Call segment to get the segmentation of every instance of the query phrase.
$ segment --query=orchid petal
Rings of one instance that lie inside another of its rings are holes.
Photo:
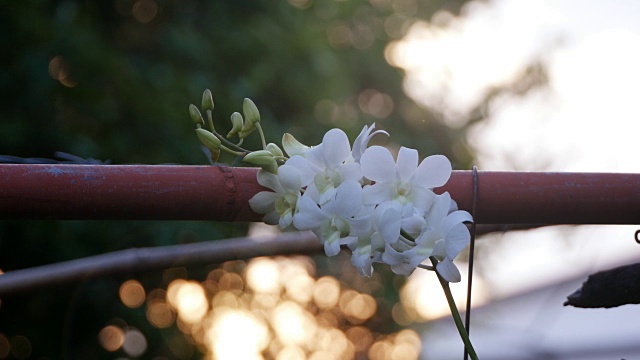
[[[340,251],[340,245],[339,241],[324,241],[324,249],[327,256],[333,256],[337,255]]]
[[[322,145],[323,143],[323,152],[324,162],[326,167],[334,168],[344,162],[351,153],[349,141],[347,135],[340,129],[335,128],[328,131],[323,138]]]
[[[307,230],[317,228],[324,222],[328,220],[328,216],[321,210],[313,200],[306,196],[302,196],[298,201],[299,211],[293,218],[293,225],[299,230]]]
[[[395,162],[389,150],[383,147],[377,146],[373,146],[366,149],[361,158],[361,162],[362,172],[365,177],[376,182],[395,181],[396,179],[396,173]]]
[[[418,167],[416,175],[414,179],[420,185],[429,188],[433,188],[443,186],[448,180],[451,174],[452,169],[451,164],[447,157],[442,155],[433,155],[424,159]]]
[[[392,188],[382,183],[378,183],[371,186],[369,186],[363,189],[363,205],[376,205],[391,200],[392,192]]]
[[[280,183],[277,175],[267,171],[261,169],[257,173],[257,182],[261,185],[277,192],[284,192],[284,189]]]
[[[436,270],[440,276],[449,282],[458,282],[462,279],[459,271],[451,259],[445,258],[436,266]]]
[[[450,207],[451,198],[449,193],[447,192],[440,195],[436,195],[432,205],[429,211],[426,216],[427,223],[432,227],[440,229],[444,220],[445,220],[449,211]]]
[[[453,226],[447,235],[445,239],[446,243],[446,257],[453,259],[469,244],[470,240],[470,234],[466,226],[462,223],[458,223],[457,225]]]
[[[280,216],[276,211],[272,211],[268,213],[263,217],[263,222],[270,225],[277,225],[279,224]]]
[[[287,160],[284,166],[291,166],[297,169],[300,175],[300,181],[302,187],[307,186],[312,182],[314,177],[315,173],[311,168],[308,162],[308,160],[301,156],[297,155],[292,157]]]
[[[442,225],[442,231],[444,235],[447,235],[451,229],[455,226],[460,223],[469,222],[473,222],[472,216],[466,211],[461,210],[457,210],[447,215]]]
[[[342,183],[336,190],[335,202],[337,210],[336,213],[343,215],[346,219],[356,215],[360,210],[362,206],[362,189],[360,184],[353,180],[349,180]]]
[[[411,181],[415,173],[418,166],[418,154],[417,150],[404,147],[401,147],[398,154],[397,159],[397,169],[399,178],[407,182]]]
[[[278,176],[280,183],[284,189],[298,190],[302,188],[302,185],[300,179],[300,172],[294,167],[290,165],[285,164],[280,167],[278,171]]]
[[[264,214],[274,210],[275,208],[275,202],[280,195],[278,193],[266,191],[261,191],[252,197],[249,201],[250,206],[253,211],[260,214]]]

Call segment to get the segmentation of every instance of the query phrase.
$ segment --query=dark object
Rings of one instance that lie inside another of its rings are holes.
[[[111,160],[102,161],[91,158],[85,159],[81,157],[63,152],[57,151],[53,155],[60,160],[44,158],[26,158],[8,155],[0,155],[0,163],[9,164],[75,164],[96,165],[100,165],[102,164],[107,165],[111,163]]]
[[[610,308],[628,304],[640,304],[640,264],[634,264],[600,272],[590,275],[582,287],[567,297],[567,301],[563,304],[583,308]]]

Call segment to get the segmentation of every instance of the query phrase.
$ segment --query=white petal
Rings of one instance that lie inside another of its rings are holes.
[[[452,168],[451,164],[447,157],[440,155],[433,155],[424,159],[418,167],[416,175],[414,179],[415,182],[420,185],[429,188],[433,188],[442,186],[447,182],[451,174]]]
[[[305,158],[307,159],[311,169],[315,172],[324,171],[325,167],[323,151],[323,147],[321,143],[320,145],[314,147],[305,153]]]
[[[391,244],[396,243],[400,235],[401,225],[401,217],[399,212],[395,209],[388,209],[383,212],[380,222],[378,224],[378,230],[383,239],[386,243]]]
[[[450,207],[451,198],[449,192],[444,193],[436,196],[431,207],[428,212],[426,216],[427,223],[432,227],[438,229],[438,231],[441,231],[443,222],[446,218],[449,211]],[[447,233],[444,231],[443,235]]]
[[[276,211],[274,211],[267,213],[263,218],[263,222],[270,225],[277,225],[279,224],[280,216]]]
[[[323,146],[323,150],[324,162],[326,167],[335,168],[346,160],[351,154],[350,144],[347,136],[342,130],[335,128],[328,131],[323,138],[322,144]]]
[[[402,220],[402,228],[410,234],[420,234],[421,231],[426,224],[426,222],[422,216],[414,215],[409,217],[404,217]]]
[[[388,185],[384,183],[377,183],[363,189],[363,204],[368,205],[376,205],[391,200],[392,194],[392,188]]]
[[[360,164],[356,163],[348,163],[350,164],[345,164],[338,167],[337,170],[342,176],[344,180],[353,180],[358,181],[362,180],[362,174]]]
[[[404,259],[404,255],[402,253],[398,252],[394,249],[388,244],[385,245],[385,250],[382,255],[381,260],[381,262],[391,265],[394,265],[402,263]]]
[[[365,177],[375,182],[396,181],[396,168],[394,159],[388,149],[378,146],[373,146],[366,149],[361,159],[362,172]]]
[[[295,227],[299,230],[305,230],[314,229],[320,226],[323,222],[327,220],[328,218],[317,205],[313,200],[306,196],[302,196],[298,201],[299,211],[293,218],[293,222]]]
[[[254,212],[261,214],[265,214],[275,209],[275,202],[277,198],[282,196],[274,192],[262,191],[253,196],[249,201],[249,205]]]
[[[429,209],[432,205],[436,195],[432,190],[414,185],[413,190],[413,201],[414,207],[423,210]]]
[[[352,179],[344,182],[337,188],[335,197],[336,213],[341,215],[346,218],[354,217],[360,210],[362,206],[362,189],[360,184]]]
[[[301,156],[293,156],[286,161],[285,166],[291,166],[297,169],[300,175],[300,181],[302,187],[309,185],[313,180],[315,173],[311,168],[308,162],[308,160]]]
[[[464,224],[458,223],[448,233],[445,238],[446,244],[446,256],[451,259],[453,259],[469,244],[470,240],[470,234],[467,228]]]
[[[285,192],[282,186],[280,183],[277,175],[261,169],[257,174],[257,180],[259,184],[263,186],[273,190],[277,192]]]
[[[280,228],[284,229],[288,227],[292,224],[293,220],[293,215],[291,212],[287,212],[284,216],[281,216],[279,220],[279,224]]]
[[[404,263],[400,263],[402,264],[393,265],[391,266],[391,270],[396,274],[407,276],[411,275],[415,269],[416,267],[409,265],[411,264]]]
[[[436,269],[441,276],[448,282],[458,282],[462,279],[459,271],[451,259],[445,257],[436,267]]]
[[[371,231],[372,224],[371,217],[367,216],[368,217],[362,217],[356,218],[349,220],[350,228],[350,235],[355,236],[360,236],[365,234]]]
[[[473,218],[468,212],[461,210],[457,210],[447,215],[443,223],[443,234],[445,235],[457,224],[465,222],[473,222]]]
[[[290,165],[285,164],[278,169],[278,176],[280,183],[284,189],[296,190],[300,190],[302,187],[300,179],[300,172],[294,167]]]
[[[397,161],[397,169],[400,179],[407,182],[411,181],[415,173],[418,166],[418,154],[417,150],[404,147],[401,147],[398,154]]]
[[[432,255],[439,259],[443,259],[446,255],[446,243],[444,239],[438,239],[435,243],[433,250]]]
[[[340,245],[339,241],[334,241],[330,242],[326,241],[324,243],[324,249],[327,256],[333,256],[337,255],[340,251]]]

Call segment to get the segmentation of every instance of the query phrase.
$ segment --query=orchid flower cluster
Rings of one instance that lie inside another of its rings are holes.
[[[196,132],[201,142],[211,150],[214,163],[221,149],[240,156],[244,162],[262,167],[257,174],[258,183],[271,190],[257,193],[249,202],[253,211],[264,215],[263,222],[285,229],[312,230],[321,241],[328,256],[338,255],[343,244],[352,251],[352,262],[362,275],[371,276],[374,263],[387,263],[395,273],[409,276],[417,267],[431,268],[421,263],[429,258],[435,265],[435,270],[448,282],[459,282],[461,277],[453,261],[470,240],[470,234],[464,223],[474,221],[469,213],[458,209],[448,192],[438,195],[432,190],[447,183],[452,171],[451,162],[443,155],[430,156],[419,162],[418,151],[401,146],[395,161],[389,149],[379,146],[368,147],[370,139],[377,134],[390,135],[382,130],[375,131],[375,125],[365,126],[351,145],[345,132],[336,128],[328,131],[319,145],[311,147],[302,144],[289,134],[283,135],[282,146],[287,155],[274,143],[266,144],[260,125],[260,115],[254,103],[246,98],[243,106],[246,122],[238,112],[231,117],[234,130],[227,137],[239,135],[240,143],[232,144],[216,132],[211,120],[213,101],[207,89],[203,97],[202,107],[207,112],[213,132],[202,129],[204,122],[196,106],[191,104],[190,113],[197,126]],[[263,150],[249,151],[240,147],[244,138],[256,128],[261,135]]]

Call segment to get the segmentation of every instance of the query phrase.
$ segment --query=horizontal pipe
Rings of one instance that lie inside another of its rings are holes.
[[[98,165],[2,164],[0,168],[0,219],[79,219],[260,221],[261,215],[253,213],[247,203],[250,198],[263,189],[256,181],[256,169],[221,166],[135,165]],[[640,174],[512,172],[478,171],[476,222],[480,224],[640,224]],[[471,211],[473,200],[473,175],[471,171],[454,171],[448,183],[435,192],[449,191],[461,209]]]

